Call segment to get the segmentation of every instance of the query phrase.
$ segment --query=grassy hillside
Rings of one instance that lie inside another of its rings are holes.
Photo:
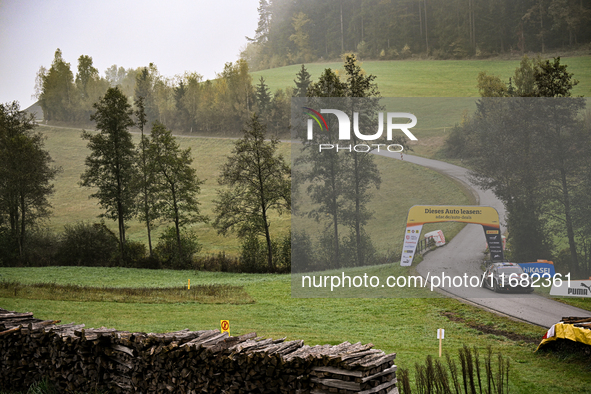
[[[362,68],[368,73],[376,76],[376,82],[383,97],[432,97],[427,101],[415,100],[411,101],[412,112],[418,117],[418,125],[412,129],[419,140],[412,144],[417,155],[434,158],[445,140],[447,130],[459,122],[465,109],[469,115],[475,108],[474,104],[468,105],[469,100],[459,98],[479,96],[476,81],[478,73],[482,71],[499,76],[504,82],[514,75],[515,70],[519,65],[519,60],[402,60],[398,61],[372,61],[362,62]],[[573,90],[573,95],[591,96],[591,56],[561,58],[561,63],[568,65],[568,69],[580,83]],[[256,84],[262,75],[272,91],[295,86],[294,80],[302,65],[290,66],[253,72],[252,77]],[[313,81],[318,79],[325,68],[330,68],[344,74],[341,62],[315,63],[305,65]],[[430,120],[425,121],[425,113]]]
[[[431,204],[450,204],[461,205],[471,203],[469,198],[457,184],[433,171],[407,163],[380,157],[376,157],[386,176],[380,190],[375,191],[375,197],[370,205],[370,209],[378,213],[369,227],[378,249],[382,251],[400,249],[407,211],[413,205],[418,203]],[[47,127],[39,127],[46,137],[46,147],[57,165],[64,170],[57,178],[55,184],[55,193],[51,200],[54,210],[49,225],[52,230],[61,232],[64,226],[79,221],[98,221],[97,217],[101,212],[96,200],[88,198],[91,190],[79,186],[80,175],[85,169],[84,161],[88,153],[86,142],[80,138],[80,130],[75,129]],[[213,219],[213,202],[217,195],[219,169],[231,152],[235,141],[228,139],[179,137],[179,141],[183,149],[190,147],[192,151],[194,160],[193,164],[199,177],[206,182],[202,186],[200,197],[202,212]],[[239,254],[239,241],[233,236],[224,237],[217,234],[210,224],[200,223],[194,226],[206,254],[224,251],[231,254]],[[272,217],[272,234],[277,235],[287,234],[291,225],[291,218],[288,213],[280,217],[276,216]],[[144,224],[130,220],[127,235],[131,239],[148,243]],[[278,151],[290,161],[290,143],[281,143]],[[450,236],[462,227],[456,223],[448,223],[443,229]],[[414,188],[408,189],[406,179],[413,179]],[[110,227],[116,232],[116,222],[106,221]],[[163,224],[156,232],[156,236],[167,226]],[[386,210],[383,204],[384,200],[390,202]],[[134,135],[135,142],[139,142],[139,135]]]
[[[369,74],[374,74],[380,91],[383,97],[478,97],[478,91],[476,87],[476,79],[479,72],[483,71],[499,76],[502,80],[506,81],[513,76],[515,68],[519,67],[519,60],[398,60],[396,61],[372,61],[362,62],[362,68]],[[591,96],[591,56],[561,58],[561,63],[568,65],[568,69],[580,83],[573,90],[573,95]],[[290,66],[253,72],[253,81],[257,84],[259,79],[262,75],[273,92],[279,88],[293,87],[296,74],[300,69],[301,65]],[[317,63],[305,64],[312,77],[315,81],[326,67],[344,73],[341,62],[332,63]]]

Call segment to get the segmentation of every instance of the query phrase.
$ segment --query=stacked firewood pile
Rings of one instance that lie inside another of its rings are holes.
[[[311,393],[329,393],[333,392],[344,393],[362,393],[366,394],[377,393],[383,394],[390,393],[398,393],[396,386],[396,366],[392,364],[396,354],[386,355],[378,350],[370,349],[368,345],[363,346],[359,344],[353,345],[346,343],[337,346],[348,346],[347,355],[338,356],[341,362],[345,361],[348,369],[325,366],[317,366],[312,368],[311,377]]]
[[[562,322],[566,324],[572,324],[576,327],[586,328],[591,330],[591,317],[562,317]]]
[[[394,360],[395,354],[386,355],[383,351],[372,349],[372,345],[351,344],[347,342],[334,346],[307,346],[300,340],[290,341],[259,338],[255,333],[232,337],[214,330],[194,331],[185,330],[163,334],[133,333],[104,328],[95,329],[73,324],[56,325],[60,321],[35,319],[32,313],[9,312],[0,308],[0,387],[12,390],[25,390],[33,383],[45,378],[55,385],[60,392],[90,392],[98,390],[120,393],[136,392],[147,393],[196,393],[200,392],[249,393],[397,393]]]

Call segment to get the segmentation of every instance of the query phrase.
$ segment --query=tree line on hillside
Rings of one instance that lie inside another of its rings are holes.
[[[85,160],[85,170],[81,175],[80,186],[91,188],[90,198],[97,199],[102,211],[100,223],[77,223],[66,225],[63,234],[57,236],[43,229],[43,220],[52,214],[48,198],[54,193],[53,182],[61,169],[52,166],[53,161],[44,147],[42,133],[34,131],[36,125],[32,116],[19,109],[18,102],[0,105],[0,265],[28,264],[97,265],[119,265],[154,268],[190,268],[196,266],[194,256],[201,248],[192,225],[209,220],[200,210],[199,192],[202,184],[192,166],[193,159],[190,148],[182,149],[170,129],[157,120],[153,122],[149,135],[143,131],[147,120],[143,98],[137,99],[135,112],[119,87],[109,89],[94,106],[95,112],[91,117],[96,123],[96,132],[83,131],[81,137],[88,141],[89,154]],[[213,226],[222,234],[235,231],[243,241],[243,257],[237,262],[219,255],[214,261],[201,260],[196,264],[218,264],[217,268],[247,271],[266,271],[289,270],[289,249],[277,233],[271,240],[269,212],[290,210],[290,171],[282,156],[277,154],[277,137],[267,138],[265,126],[253,112],[219,177],[220,188],[218,198],[214,201],[216,218]],[[145,224],[148,236],[148,247],[140,242],[129,240],[126,235],[129,220],[135,217]],[[169,224],[153,249],[150,231],[159,224]],[[137,123],[142,132],[140,142],[136,147],[128,129]],[[105,219],[117,222],[117,235],[105,225]],[[263,246],[258,240],[261,235],[267,240]]]
[[[73,74],[70,64],[64,60],[61,50],[57,48],[50,68],[41,67],[36,76],[36,93],[46,121],[86,124],[94,112],[93,106],[106,92],[109,87],[119,87],[124,96],[133,102],[143,96],[147,125],[157,120],[178,132],[189,132],[213,135],[239,135],[242,127],[249,119],[252,112],[257,112],[266,125],[270,134],[285,133],[289,121],[291,89],[279,89],[272,93],[262,77],[255,85],[250,77],[248,64],[242,60],[232,63],[227,63],[214,81],[206,80],[195,71],[171,78],[160,75],[156,65],[151,63],[146,67],[125,69],[114,65],[107,69],[102,77],[94,66],[92,57],[82,54],[78,59],[77,73]]]
[[[266,69],[305,62],[334,59],[347,52],[355,52],[363,59],[404,59],[416,54],[425,55],[438,59],[461,59],[469,57],[483,57],[505,53],[541,52],[576,47],[591,42],[591,0],[387,0],[335,0],[259,0],[259,20],[257,28],[241,55],[254,70]]]
[[[509,257],[516,262],[526,262],[541,259],[555,260],[557,270],[572,272],[574,278],[591,276],[591,119],[584,97],[571,97],[571,90],[578,83],[558,57],[551,60],[531,59],[524,57],[512,78],[503,82],[499,77],[481,72],[478,77],[478,85],[482,98],[478,101],[476,113],[466,117],[452,130],[444,146],[447,156],[464,160],[472,167],[474,181],[483,188],[491,190],[506,205]]]
[[[36,141],[45,178],[36,181],[41,189],[32,197],[33,189],[22,189],[28,206],[3,204],[0,213],[2,264],[24,264],[34,261],[39,264],[108,264],[157,267],[188,268],[195,262],[193,256],[201,248],[190,225],[210,220],[199,209],[200,180],[191,164],[193,160],[190,150],[182,150],[169,128],[156,118],[149,128],[148,102],[144,96],[137,96],[133,106],[120,87],[109,87],[94,105],[91,118],[96,124],[96,132],[82,132],[82,138],[88,141],[89,152],[79,185],[90,188],[102,211],[100,223],[72,223],[57,240],[42,231],[42,220],[51,214],[47,198],[53,193],[52,183],[60,169],[51,167],[52,161],[48,153],[44,151],[41,133],[33,133],[35,122],[14,104],[2,106],[0,142],[6,143],[14,133],[24,140]],[[290,168],[282,156],[277,154],[278,138],[269,135],[265,118],[252,111],[228,160],[220,169],[218,195],[214,202],[212,226],[221,234],[235,232],[242,241],[238,270],[253,271],[273,271],[289,269],[291,262],[291,235],[272,234],[269,213],[282,213],[291,209],[291,187]],[[364,265],[375,262],[375,252],[364,228],[373,214],[367,208],[372,188],[379,187],[380,179],[371,154],[352,159],[341,154],[317,155],[312,145],[321,140],[305,141],[306,156],[303,160],[310,165],[311,171],[298,174],[311,184],[314,207],[306,213],[324,222],[331,235],[303,252],[310,258],[316,252],[328,261],[328,266]],[[304,95],[315,101],[330,97],[353,98],[376,98],[380,96],[372,75],[365,75],[353,54],[345,59],[345,74],[342,79],[330,68],[314,83],[303,64],[295,79],[294,94]],[[145,226],[149,245],[129,240],[125,233],[130,219],[139,219]],[[9,185],[18,185],[23,180],[4,172],[0,186],[0,198],[11,198]],[[3,156],[2,169],[8,171],[12,166],[22,171],[23,156]],[[163,222],[169,225],[153,248],[151,233],[154,227]],[[139,145],[134,145],[129,129],[135,125],[141,132]],[[255,92],[260,102],[270,104],[268,91],[262,88]],[[111,220],[117,223],[117,234],[108,229],[103,220]],[[369,115],[361,120],[362,124],[375,120]],[[344,238],[339,232],[340,228],[350,229]],[[306,241],[307,234],[297,234],[296,238]],[[335,171],[332,178],[325,173],[331,168]],[[325,213],[331,218],[327,222],[320,213]],[[5,144],[0,146],[7,151],[12,148]],[[379,109],[377,102],[373,102],[373,110]],[[15,225],[18,219],[22,220],[22,226]]]

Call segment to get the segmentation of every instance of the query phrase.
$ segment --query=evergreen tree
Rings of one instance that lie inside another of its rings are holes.
[[[61,50],[58,48],[55,53],[53,62],[49,70],[43,76],[43,85],[39,100],[44,113],[44,118],[48,120],[69,121],[73,119],[73,114],[76,107],[76,99],[74,81],[74,77],[70,68],[70,64],[64,61]]]
[[[261,44],[266,42],[268,38],[271,14],[269,2],[266,0],[259,0],[259,6],[257,10],[259,14],[259,19],[257,29],[256,29],[254,38],[245,37],[250,42],[254,42],[258,44]]]
[[[264,78],[261,75],[258,86],[257,84],[255,95],[257,103],[258,108],[262,118],[266,118],[267,113],[268,113],[272,98],[268,86],[265,82]]]
[[[306,97],[308,87],[311,83],[311,75],[306,69],[304,64],[302,64],[300,71],[296,74],[296,78],[294,82],[296,86],[293,93],[294,97]]]

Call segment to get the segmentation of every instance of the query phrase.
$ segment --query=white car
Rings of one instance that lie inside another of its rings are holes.
[[[524,272],[522,268],[518,264],[509,262],[497,262],[488,266],[485,272],[482,286],[490,289],[496,292],[506,291],[507,292],[513,291],[518,292],[526,292],[530,293],[534,291],[531,280],[528,274]]]

